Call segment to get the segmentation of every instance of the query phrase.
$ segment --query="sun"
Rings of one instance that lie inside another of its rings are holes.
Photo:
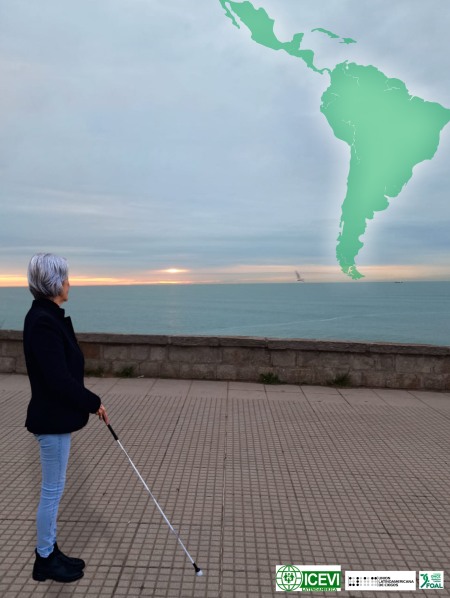
[[[170,274],[173,274],[184,273],[188,271],[185,269],[174,268],[170,268],[163,271]]]

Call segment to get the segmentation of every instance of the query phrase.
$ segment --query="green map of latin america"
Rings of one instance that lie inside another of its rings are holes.
[[[358,64],[346,61],[329,68],[316,68],[314,50],[302,47],[304,33],[295,33],[291,41],[281,42],[274,33],[275,22],[263,8],[257,8],[249,1],[240,2],[219,0],[231,22],[240,29],[243,24],[250,32],[252,41],[272,50],[283,51],[300,60],[319,76],[328,76],[331,82],[322,95],[320,110],[327,120],[335,136],[350,146],[350,161],[346,193],[341,210],[340,230],[337,240],[336,255],[338,263],[343,273],[355,280],[363,277],[356,265],[356,259],[363,246],[361,239],[366,229],[367,221],[373,219],[375,213],[388,208],[390,199],[397,197],[413,175],[413,168],[420,163],[433,158],[439,146],[441,132],[450,119],[450,110],[437,103],[426,101],[410,94],[404,82],[396,78],[389,78],[374,66]],[[356,40],[317,26],[313,31],[326,36],[340,44],[355,44]]]

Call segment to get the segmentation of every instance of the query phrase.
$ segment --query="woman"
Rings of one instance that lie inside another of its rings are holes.
[[[90,413],[95,413],[108,424],[108,417],[99,397],[84,387],[84,357],[78,345],[70,318],[64,316],[64,311],[60,306],[67,301],[69,292],[68,266],[66,259],[50,254],[35,254],[28,265],[28,278],[29,288],[35,299],[25,319],[23,339],[26,364],[31,387],[31,398],[27,411],[26,426],[39,442],[42,473],[41,495],[37,513],[37,541],[32,578],[37,581],[51,579],[61,582],[71,582],[83,577],[84,561],[66,556],[61,551],[56,542],[57,518],[58,508],[65,484],[66,472],[70,449],[71,433],[82,428],[87,424]]]

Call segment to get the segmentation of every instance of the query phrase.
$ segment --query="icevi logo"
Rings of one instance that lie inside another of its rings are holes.
[[[302,574],[300,570],[297,566],[293,565],[285,565],[281,566],[277,566],[276,571],[276,590],[279,591],[288,591],[286,592],[297,591],[301,587],[303,578]]]
[[[278,565],[276,568],[276,591],[284,591],[289,592],[293,591],[322,592],[341,591],[341,565]]]

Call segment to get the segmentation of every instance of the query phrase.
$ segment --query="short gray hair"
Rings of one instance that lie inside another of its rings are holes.
[[[44,298],[53,298],[59,296],[62,290],[63,284],[68,277],[68,264],[66,258],[47,253],[39,253],[32,257],[28,266],[28,280],[29,288],[35,299]]]

